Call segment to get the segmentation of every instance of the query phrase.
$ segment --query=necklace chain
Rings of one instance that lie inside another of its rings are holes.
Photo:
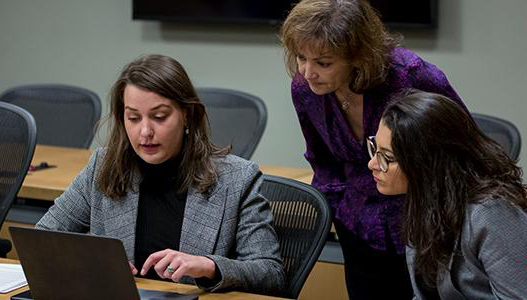
[[[349,107],[350,109],[350,104],[348,100],[343,101],[341,104],[341,108],[342,106],[343,111],[348,112]]]
[[[354,96],[353,94],[349,94],[341,103],[340,102],[342,110],[348,113],[349,108],[351,107],[351,103],[349,102],[352,102]]]

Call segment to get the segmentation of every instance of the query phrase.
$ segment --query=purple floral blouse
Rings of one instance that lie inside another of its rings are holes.
[[[401,230],[403,211],[403,196],[384,196],[378,192],[371,173],[367,166],[369,158],[365,143],[356,141],[340,108],[334,92],[321,96],[314,94],[303,77],[298,73],[292,81],[292,98],[306,142],[305,156],[314,171],[312,185],[324,193],[332,209],[333,217],[343,223],[346,228],[378,250],[385,250],[390,239],[399,254],[404,253],[404,243],[401,237]],[[414,88],[447,96],[466,108],[459,97],[450,85],[445,75],[433,65],[424,61],[411,51],[401,48],[393,49],[391,67],[384,83],[364,93],[363,116],[364,137],[375,135],[383,110],[391,99],[398,93],[408,88]]]

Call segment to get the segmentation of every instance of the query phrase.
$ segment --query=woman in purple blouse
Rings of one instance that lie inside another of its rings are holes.
[[[384,196],[379,193],[367,165],[369,158],[364,138],[375,134],[384,108],[399,93],[410,88],[414,88],[447,96],[465,107],[443,73],[433,65],[424,61],[415,54],[398,46],[398,39],[388,34],[377,14],[365,0],[302,0],[292,9],[281,29],[281,37],[285,50],[287,66],[292,77],[292,98],[306,142],[305,156],[315,172],[312,185],[324,193],[331,206],[335,225],[345,260],[345,271],[348,293],[351,299],[407,299],[412,297],[412,290],[404,255],[404,243],[401,236],[403,198],[399,196]]]

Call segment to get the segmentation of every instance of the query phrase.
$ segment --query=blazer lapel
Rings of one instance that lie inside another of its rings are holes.
[[[437,284],[438,292],[441,298],[441,299],[445,299],[460,300],[467,299],[461,293],[455,286],[452,281],[451,274],[454,270],[452,270],[453,262],[456,255],[461,251],[458,251],[459,241],[458,237],[454,245],[452,254],[448,265],[448,269],[443,272],[438,273],[437,280]]]
[[[132,180],[132,186],[134,187],[129,189],[127,195],[121,199],[116,200],[112,199],[105,201],[106,204],[104,208],[105,222],[104,221],[105,231],[107,236],[117,238],[122,241],[129,261],[135,263],[134,251],[135,243],[135,237],[137,216],[139,197],[139,180],[138,176],[134,176]]]
[[[213,189],[210,196],[201,193],[192,186],[189,190],[184,215],[180,240],[180,251],[194,255],[202,255],[213,254],[218,240],[218,233],[224,217],[225,201],[228,189],[224,186],[220,186]]]

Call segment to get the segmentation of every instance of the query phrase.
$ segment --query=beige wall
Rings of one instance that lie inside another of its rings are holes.
[[[160,53],[174,56],[185,66],[196,86],[209,86],[239,89],[260,96],[266,102],[269,113],[268,126],[254,159],[260,163],[293,166],[307,166],[302,156],[304,144],[290,99],[289,80],[283,66],[282,53],[273,29],[258,29],[235,26],[220,28],[213,26],[192,27],[131,20],[131,0],[45,0],[0,0],[0,92],[14,85],[33,83],[63,83],[83,86],[95,91],[104,101],[104,114],[107,110],[106,100],[109,87],[123,65],[141,54]],[[407,46],[444,71],[471,111],[496,115],[515,122],[523,134],[527,135],[527,100],[523,89],[527,86],[527,0],[440,0],[440,24],[437,32],[420,32],[404,31]],[[525,162],[527,152],[522,150],[521,163]]]

